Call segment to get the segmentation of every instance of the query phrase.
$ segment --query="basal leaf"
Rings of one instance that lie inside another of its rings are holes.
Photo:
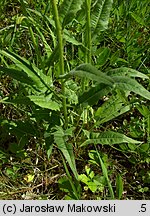
[[[61,127],[56,127],[57,131],[53,133],[54,135],[54,139],[56,144],[60,150],[63,154],[67,161],[71,169],[74,174],[74,176],[75,176],[77,180],[78,178],[78,174],[76,168],[75,159],[73,151],[73,147],[71,143],[67,142],[65,137],[65,133]]]
[[[71,22],[75,17],[77,12],[81,9],[81,4],[82,6],[83,2],[82,0],[64,0],[60,6],[59,11],[60,19],[62,23],[63,27]]]
[[[114,194],[111,182],[108,176],[108,172],[107,167],[103,161],[99,152],[96,147],[95,145],[97,157],[95,158],[97,158],[99,162],[98,163],[101,167],[102,168],[102,172],[107,182],[109,190],[111,197],[111,199],[114,199]]]
[[[34,84],[33,80],[23,71],[17,70],[13,68],[9,68],[1,67],[0,65],[0,71],[6,72],[5,73],[18,81],[19,81],[26,84],[33,86]]]
[[[94,7],[92,11],[91,12],[91,19],[92,33],[93,37],[97,36],[97,34],[98,34],[102,31],[103,31],[107,28],[109,20],[110,13],[112,6],[113,0],[97,0],[97,2]]]
[[[1,52],[0,50],[0,53],[4,55],[13,61],[17,67],[24,71],[27,75],[28,76],[30,77],[35,84],[37,88],[43,90],[43,89],[47,90],[49,88],[47,82],[46,84],[47,80],[46,74],[45,76],[35,65],[29,63],[29,61],[28,61],[22,57],[21,57],[18,55],[14,53],[7,50],[7,51],[2,50]]]
[[[125,135],[117,132],[109,131],[104,131],[106,132],[96,133],[91,133],[91,139],[86,140],[86,141],[81,144],[81,148],[83,146],[85,146],[89,144],[96,144],[109,145],[125,143],[143,143],[141,142],[128,137]]]

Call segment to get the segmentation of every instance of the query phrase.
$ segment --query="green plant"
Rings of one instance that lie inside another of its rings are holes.
[[[111,198],[112,199],[116,198],[114,196],[114,194],[113,189],[111,183],[111,182],[108,176],[108,171],[106,166],[102,159],[100,154],[96,146],[95,147],[95,153],[94,151],[92,152],[91,153],[91,159],[94,160],[94,164],[96,162],[97,165],[101,167],[103,175],[107,183],[109,190]]]
[[[103,192],[105,183],[105,181],[104,177],[99,175],[95,175],[94,171],[93,171],[89,168],[91,167],[85,166],[85,170],[86,174],[80,174],[79,176],[79,180],[85,184],[87,186],[84,186],[84,189],[85,191],[89,189],[90,190],[94,193],[97,192]]]
[[[121,199],[123,194],[123,183],[122,176],[119,174],[118,173],[116,180],[116,197],[119,199]]]
[[[31,137],[35,137],[39,146],[44,146],[49,159],[56,148],[60,153],[67,176],[60,183],[68,182],[70,189],[63,190],[71,195],[68,196],[75,199],[80,199],[81,195],[79,189],[78,169],[75,159],[74,149],[83,149],[85,152],[88,145],[94,144],[98,160],[98,164],[101,168],[108,185],[111,198],[115,198],[111,183],[108,177],[108,172],[96,147],[98,145],[120,148],[126,144],[131,148],[137,149],[139,145],[143,145],[142,137],[138,137],[133,136],[133,129],[130,130],[129,137],[123,132],[113,128],[107,130],[107,124],[119,117],[127,113],[136,107],[142,113],[146,108],[140,107],[136,100],[128,98],[135,94],[140,99],[147,101],[150,100],[150,93],[144,86],[144,82],[149,82],[149,78],[146,74],[130,68],[130,58],[131,42],[129,37],[124,49],[127,51],[127,59],[121,62],[128,63],[124,65],[117,64],[115,53],[112,55],[110,48],[104,45],[101,47],[100,41],[103,43],[104,32],[108,27],[109,19],[112,23],[110,16],[113,0],[100,0],[96,1],[88,0],[83,1],[79,0],[63,0],[58,3],[54,0],[44,3],[44,10],[40,11],[40,7],[37,4],[37,10],[31,9],[29,4],[22,0],[20,0],[20,6],[23,12],[23,16],[16,15],[14,19],[14,29],[19,28],[18,34],[15,30],[8,50],[5,43],[0,51],[1,57],[1,63],[0,70],[2,74],[7,74],[20,83],[19,89],[8,96],[2,94],[0,102],[6,106],[11,104],[17,108],[23,110],[24,116],[24,120],[16,121],[10,121],[1,125],[4,129],[7,125],[9,133],[15,137],[13,144],[9,149],[12,153],[16,154],[22,159],[25,154],[24,149],[26,144]],[[98,186],[94,182],[94,189],[89,185],[90,180],[95,182],[94,173],[90,174],[87,170],[86,183],[92,192],[96,190]],[[15,43],[19,35],[27,35],[30,42],[23,45]],[[122,193],[122,188],[121,177],[118,177],[117,184],[117,198],[121,199]],[[149,143],[149,109],[144,116],[146,120],[146,133]],[[23,58],[19,47],[25,48],[30,53],[25,53]],[[118,36],[124,34],[120,32],[116,37],[119,42],[125,41]],[[130,13],[134,20],[139,20],[134,13]],[[124,1],[119,6],[119,10],[123,8]],[[121,31],[119,26],[116,31]],[[115,69],[116,65],[121,67]],[[99,105],[101,99],[103,104]],[[115,9],[115,16],[118,13]],[[5,29],[1,31],[5,33]]]

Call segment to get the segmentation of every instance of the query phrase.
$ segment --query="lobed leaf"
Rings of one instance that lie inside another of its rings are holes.
[[[81,147],[91,144],[96,144],[109,145],[125,143],[143,143],[140,141],[138,141],[128,137],[125,135],[117,132],[109,131],[104,131],[106,132],[96,133],[91,133],[92,138],[87,140],[81,144]]]

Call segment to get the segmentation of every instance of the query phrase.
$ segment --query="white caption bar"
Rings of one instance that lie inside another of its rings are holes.
[[[40,201],[32,200],[14,200],[16,201],[11,200],[6,201],[1,200],[0,203],[0,215],[2,216],[6,215],[23,216],[50,216],[48,215],[55,216],[60,215],[69,216],[102,216],[114,216],[150,216],[150,200],[142,201],[131,201],[127,200],[121,201],[112,200],[108,201],[98,201],[88,200],[79,201],[49,200],[44,200]]]

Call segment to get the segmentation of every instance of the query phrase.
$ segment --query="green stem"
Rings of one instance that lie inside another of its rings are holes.
[[[63,75],[64,73],[64,61],[63,54],[64,50],[63,43],[63,34],[61,26],[59,19],[58,11],[57,6],[56,0],[52,0],[54,16],[56,28],[57,36],[58,40],[59,52],[59,60],[60,74]],[[67,110],[65,94],[65,86],[63,81],[61,82],[62,88],[62,93],[64,97],[63,97],[62,101],[63,105],[63,109],[65,121],[65,128],[67,128],[68,124]]]
[[[72,180],[72,178],[67,167],[65,160],[63,155],[61,154],[63,162],[63,163],[65,170],[66,173],[71,186],[74,194],[77,200],[79,200],[79,196],[77,192],[76,188]]]
[[[148,115],[147,120],[147,138],[149,144],[150,142],[150,115]]]
[[[91,17],[90,19],[91,14],[89,13],[91,13],[90,8],[91,10],[91,0],[86,0],[86,8],[87,14],[86,12],[87,21],[86,32],[87,42],[86,40],[87,54],[86,60],[87,62],[85,63],[91,63]]]
[[[86,23],[85,44],[85,63],[91,63],[91,0],[86,0],[85,2],[86,14],[86,18],[87,22]],[[88,85],[89,81],[90,80],[86,80],[84,77],[81,84],[82,86],[82,92],[86,91],[85,90],[85,86]],[[86,123],[86,116],[88,112],[85,108],[84,110],[84,123]]]
[[[91,14],[90,8],[91,10],[91,0],[87,0],[85,1],[86,15],[87,24],[86,22],[85,40],[85,63],[91,63],[91,16],[90,12]],[[82,82],[82,92],[86,91],[85,90],[85,87],[86,79],[83,79]]]

